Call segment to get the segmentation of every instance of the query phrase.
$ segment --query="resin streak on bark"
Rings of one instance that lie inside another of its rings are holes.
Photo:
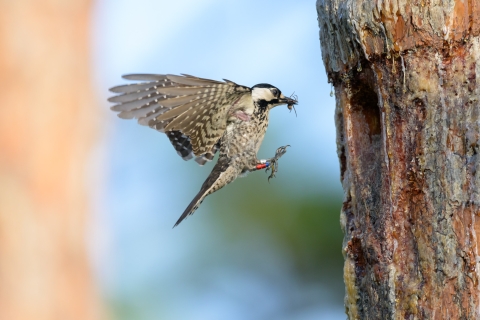
[[[345,192],[341,221],[345,233],[344,246],[345,261],[346,311],[351,319],[480,319],[478,247],[480,224],[480,178],[476,173],[480,168],[479,147],[480,131],[479,90],[480,80],[480,5],[475,1],[399,1],[362,1],[318,0],[317,4],[323,60],[336,92],[336,116],[338,153],[341,167],[341,179]]]

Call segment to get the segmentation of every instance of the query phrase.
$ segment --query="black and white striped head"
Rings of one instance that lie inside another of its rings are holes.
[[[265,110],[270,109],[276,106],[286,104],[290,106],[297,104],[297,100],[289,98],[284,96],[278,88],[269,84],[261,83],[263,84],[258,84],[252,87],[252,97],[254,104],[260,108]]]

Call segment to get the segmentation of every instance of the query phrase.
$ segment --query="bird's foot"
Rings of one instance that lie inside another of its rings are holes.
[[[286,145],[286,146],[279,147],[276,151],[275,156],[272,158],[262,161],[264,163],[257,165],[258,170],[259,169],[266,168],[266,173],[270,170],[272,171],[271,172],[268,178],[268,182],[271,178],[275,177],[276,173],[278,170],[278,161],[286,152],[287,147],[291,146],[290,145]]]
[[[268,178],[268,182],[271,178],[275,177],[276,173],[278,170],[278,161],[286,152],[287,147],[291,146],[290,145],[286,145],[278,148],[277,149],[274,157],[270,159],[270,164],[267,168],[266,171],[267,173],[270,169],[271,171],[271,172]]]

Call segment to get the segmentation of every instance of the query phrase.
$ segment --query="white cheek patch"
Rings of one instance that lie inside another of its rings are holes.
[[[263,100],[269,101],[273,99],[274,98],[269,88],[254,88],[252,91],[252,97],[254,101]]]

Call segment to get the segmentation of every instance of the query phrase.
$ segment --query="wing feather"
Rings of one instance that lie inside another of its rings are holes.
[[[228,111],[234,102],[242,95],[250,92],[250,88],[242,86],[230,81],[225,82],[196,77],[184,74],[180,75],[129,74],[122,77],[129,80],[147,81],[134,84],[113,87],[110,91],[120,94],[108,99],[116,104],[110,108],[118,113],[119,117],[129,119],[134,118],[138,119],[139,124],[147,125],[161,132],[165,132],[180,155],[185,159],[190,158],[194,155],[202,160],[196,161],[202,164],[211,159],[217,150],[216,145],[225,131],[228,117]]]
[[[167,75],[151,74],[126,74],[128,75],[123,75],[122,78],[129,80],[152,81],[158,81],[165,80],[167,79]]]
[[[141,99],[134,100],[127,102],[122,103],[111,107],[111,110],[116,111],[130,111],[141,107],[150,105],[151,102],[155,102],[155,100],[159,101],[159,95],[155,95],[150,97]]]
[[[137,119],[145,117],[149,114],[155,114],[155,116],[157,116],[163,112],[165,112],[166,108],[162,108],[157,104],[149,104],[151,105],[140,108],[135,109],[128,111],[123,111],[118,114],[119,117],[125,119]],[[156,110],[159,109],[158,111]]]
[[[197,86],[214,85],[216,84],[223,85],[226,83],[222,82],[208,79],[200,78],[188,75],[179,76],[170,74],[166,77],[170,80],[179,84],[182,84],[192,86]]]
[[[142,83],[128,84],[116,86],[109,89],[109,91],[116,93],[127,93],[136,92],[142,90],[148,90],[152,88],[156,88],[157,85],[159,85],[160,81],[156,81],[154,82],[146,82]]]
[[[145,115],[146,116],[140,117],[138,119],[138,123],[141,125],[148,126],[161,132],[164,132],[163,128],[164,128],[166,124],[160,128],[159,126],[157,129],[157,125],[162,124],[167,122],[165,121],[160,121],[154,120],[167,109],[159,109],[161,110],[156,110]]]
[[[151,88],[146,89],[148,90],[138,90],[138,91],[116,96],[111,97],[107,100],[110,102],[118,103],[122,103],[140,99],[143,99],[151,97],[153,95],[158,93],[156,89],[153,87]]]
[[[169,109],[184,105],[185,104],[190,102],[195,99],[197,99],[197,96],[191,95],[187,96],[183,96],[169,97],[161,101],[159,101],[159,104],[164,107]]]
[[[170,140],[171,143],[177,152],[179,156],[180,156],[186,161],[187,161],[193,158],[192,146],[189,138],[180,132],[178,131],[169,131],[171,132],[167,132],[167,135]]]
[[[201,110],[207,108],[204,106],[207,106],[210,102],[211,98],[204,98],[202,99],[195,99],[175,108],[170,109],[159,117],[158,120],[165,120],[174,118],[178,116],[187,111],[191,110],[195,113],[199,113]]]
[[[218,141],[212,148],[210,151],[202,155],[195,158],[195,161],[201,166],[202,166],[207,162],[212,161],[216,153],[220,148],[220,145]]]

